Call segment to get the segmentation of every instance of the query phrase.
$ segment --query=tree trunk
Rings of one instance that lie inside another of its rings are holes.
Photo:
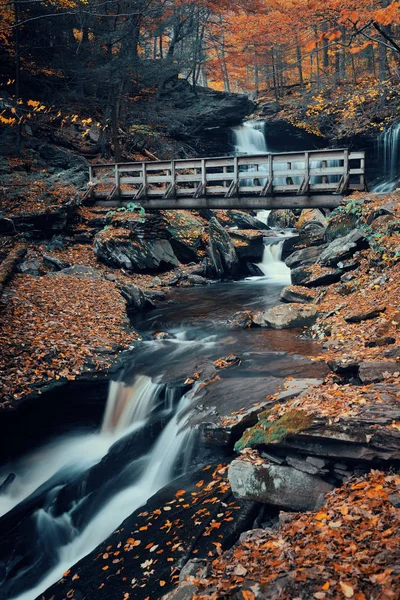
[[[299,77],[299,82],[301,87],[303,88],[304,86],[303,70],[302,65],[302,55],[300,46],[297,43],[296,48],[297,66]]]

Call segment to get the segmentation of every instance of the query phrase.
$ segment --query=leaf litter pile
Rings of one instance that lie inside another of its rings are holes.
[[[400,476],[385,474],[379,471],[373,471],[364,478],[350,480],[345,486],[330,493],[321,511],[293,514],[293,518],[277,531],[255,530],[239,543],[212,562],[210,573],[206,579],[194,582],[201,587],[194,600],[217,600],[225,598],[233,598],[239,600],[255,600],[263,598],[278,598],[282,600],[316,599],[321,600],[351,598],[355,600],[394,600],[399,598],[400,580],[400,547],[398,541],[398,533],[400,522],[400,509],[395,507],[400,503]]]
[[[7,291],[7,302],[1,313],[0,352],[0,369],[3,373],[1,387],[2,405],[11,404],[41,385],[60,379],[71,380],[83,373],[88,367],[102,369],[110,366],[117,351],[130,346],[138,337],[129,326],[125,309],[125,302],[113,283],[106,280],[55,274],[47,277],[36,277],[28,275],[16,275]]]

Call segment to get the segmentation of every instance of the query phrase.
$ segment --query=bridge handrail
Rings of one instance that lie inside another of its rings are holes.
[[[152,161],[142,161],[119,163],[98,163],[89,166],[89,174],[93,192],[95,197],[110,199],[114,197],[129,197],[135,200],[142,198],[155,197],[168,199],[183,196],[197,198],[208,196],[220,197],[247,196],[252,195],[264,197],[279,194],[288,194],[306,195],[323,191],[333,194],[342,194],[348,190],[362,190],[366,189],[365,174],[365,152],[345,149],[317,149],[308,151],[258,154],[249,155]],[[358,165],[354,166],[354,161],[358,161]]]

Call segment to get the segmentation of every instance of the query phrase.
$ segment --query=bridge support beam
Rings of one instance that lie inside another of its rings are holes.
[[[203,197],[153,198],[143,197],[135,201],[146,210],[156,209],[175,210],[184,209],[189,209],[198,210],[203,208],[216,209],[252,209],[257,210],[321,208],[333,209],[339,206],[343,200],[343,196],[330,194],[320,195],[286,196],[261,197],[259,196],[207,197]],[[125,205],[131,200],[121,198],[120,202],[114,201],[97,201],[96,204],[109,207]]]

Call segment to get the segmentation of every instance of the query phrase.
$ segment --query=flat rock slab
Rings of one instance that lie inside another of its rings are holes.
[[[281,292],[280,299],[283,302],[289,303],[293,303],[308,304],[313,302],[317,294],[317,291],[307,287],[303,286],[285,286]]]
[[[399,376],[400,372],[400,362],[393,360],[388,360],[382,361],[376,360],[378,361],[366,361],[361,363],[359,369],[359,377],[363,383],[368,383],[372,382],[383,381],[386,377],[397,373]]]
[[[236,498],[252,500],[265,504],[277,506],[295,511],[314,510],[323,499],[323,495],[332,490],[333,486],[318,477],[298,470],[290,466],[272,464],[265,460],[259,459],[254,463],[247,460],[237,459],[232,462],[229,468],[228,477],[234,494]]]
[[[336,266],[341,261],[351,258],[356,251],[363,248],[367,248],[369,245],[368,241],[364,234],[359,229],[354,229],[345,236],[336,239],[329,244],[322,252],[318,259],[319,263],[325,266]]]
[[[299,328],[312,326],[316,321],[319,314],[315,307],[296,303],[293,304],[281,305],[276,306],[264,312],[256,314],[253,320],[254,325],[276,329]]]
[[[336,268],[320,267],[317,272],[313,272],[311,268],[303,267],[298,267],[291,271],[291,276],[293,285],[299,285],[309,287],[316,287],[328,285],[339,281],[343,273],[341,269]]]
[[[363,321],[373,319],[377,317],[386,310],[386,306],[379,306],[370,309],[354,311],[344,317],[345,321],[349,323],[359,323]]]
[[[321,245],[319,246],[310,246],[303,249],[299,249],[289,256],[285,261],[286,265],[292,269],[301,266],[314,264],[322,253],[327,247],[327,245]]]

